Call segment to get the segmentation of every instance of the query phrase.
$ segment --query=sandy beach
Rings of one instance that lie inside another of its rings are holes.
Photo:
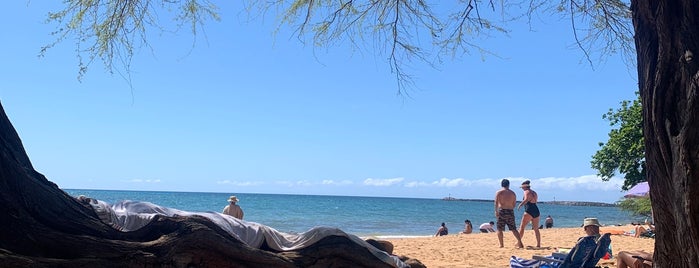
[[[509,260],[511,256],[530,258],[534,255],[550,255],[557,247],[568,248],[573,246],[579,237],[584,236],[583,228],[554,228],[541,230],[541,243],[542,249],[516,249],[514,245],[516,241],[510,231],[504,232],[504,248],[499,248],[497,233],[451,234],[439,237],[401,238],[386,239],[394,244],[394,255],[405,255],[419,260],[428,267],[509,267]],[[653,251],[655,239],[639,238],[619,234],[611,236],[612,242],[612,250],[615,255],[620,251],[636,250]],[[620,233],[634,229],[632,225],[616,226],[602,227],[600,232]],[[536,246],[536,241],[532,230],[526,230],[523,239],[524,246]],[[616,255],[608,261],[603,259],[597,264],[603,267],[616,267]],[[459,229],[450,229],[451,232],[459,232]]]

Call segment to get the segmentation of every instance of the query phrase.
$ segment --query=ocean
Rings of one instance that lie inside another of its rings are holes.
[[[362,237],[371,237],[386,238],[432,236],[443,221],[453,234],[462,230],[466,219],[470,219],[476,232],[481,223],[495,221],[492,201],[446,201],[438,199],[340,196],[297,195],[269,194],[183,192],[131,191],[63,189],[72,196],[83,195],[101,200],[111,204],[123,200],[144,201],[167,207],[194,212],[216,211],[221,212],[230,195],[236,195],[245,214],[244,220],[263,224],[283,232],[294,233],[302,233],[315,226],[326,226],[339,228],[346,232]],[[549,204],[539,204],[542,217],[541,224],[547,215],[551,215],[554,220],[554,227],[579,227],[585,217],[597,217],[603,225],[627,224],[638,219],[616,207],[576,206]],[[520,221],[524,210],[515,210],[516,220]]]

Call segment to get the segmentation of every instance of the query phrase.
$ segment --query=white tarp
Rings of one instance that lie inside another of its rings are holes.
[[[148,224],[155,215],[174,216],[192,216],[196,215],[204,217],[215,223],[232,235],[253,248],[260,248],[264,242],[271,248],[278,251],[290,251],[307,247],[328,236],[343,236],[366,248],[380,260],[395,267],[409,267],[397,258],[377,249],[358,237],[336,228],[324,227],[315,227],[303,233],[297,234],[291,234],[278,231],[270,227],[254,222],[240,220],[231,216],[216,212],[190,212],[159,206],[148,202],[130,201],[124,201],[111,205],[101,200],[89,199],[89,203],[97,213],[102,221],[119,229],[126,232],[136,230]]]

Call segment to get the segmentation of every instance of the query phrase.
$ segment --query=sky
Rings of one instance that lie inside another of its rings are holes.
[[[161,191],[298,194],[439,198],[492,199],[503,178],[510,179],[515,189],[524,179],[530,180],[541,201],[564,200],[613,202],[622,198],[622,175],[603,182],[590,165],[591,157],[607,139],[611,126],[601,117],[611,108],[617,109],[621,101],[634,99],[637,88],[636,71],[616,55],[589,64],[576,44],[569,22],[564,19],[536,17],[531,25],[520,23],[509,24],[510,34],[474,40],[498,56],[473,53],[448,57],[434,67],[419,61],[407,62],[405,71],[414,76],[415,85],[399,96],[396,79],[380,47],[369,41],[358,50],[345,41],[319,48],[298,39],[288,25],[278,29],[274,15],[249,18],[238,5],[220,1],[220,21],[211,21],[194,37],[186,28],[177,32],[149,32],[149,46],[136,50],[129,73],[130,83],[119,73],[111,73],[97,60],[79,82],[75,41],[69,39],[48,50],[44,57],[37,57],[41,48],[55,40],[50,34],[58,25],[45,23],[48,12],[59,10],[61,2],[9,1],[1,11],[0,24],[6,37],[0,45],[0,101],[19,135],[35,169],[62,188]],[[164,13],[161,19],[171,30],[176,26]]]

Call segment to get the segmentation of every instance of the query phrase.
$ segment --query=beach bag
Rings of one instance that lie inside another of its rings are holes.
[[[538,265],[539,261],[536,260],[526,259],[514,256],[511,256],[510,261],[510,267],[513,268],[534,268],[539,267]]]

